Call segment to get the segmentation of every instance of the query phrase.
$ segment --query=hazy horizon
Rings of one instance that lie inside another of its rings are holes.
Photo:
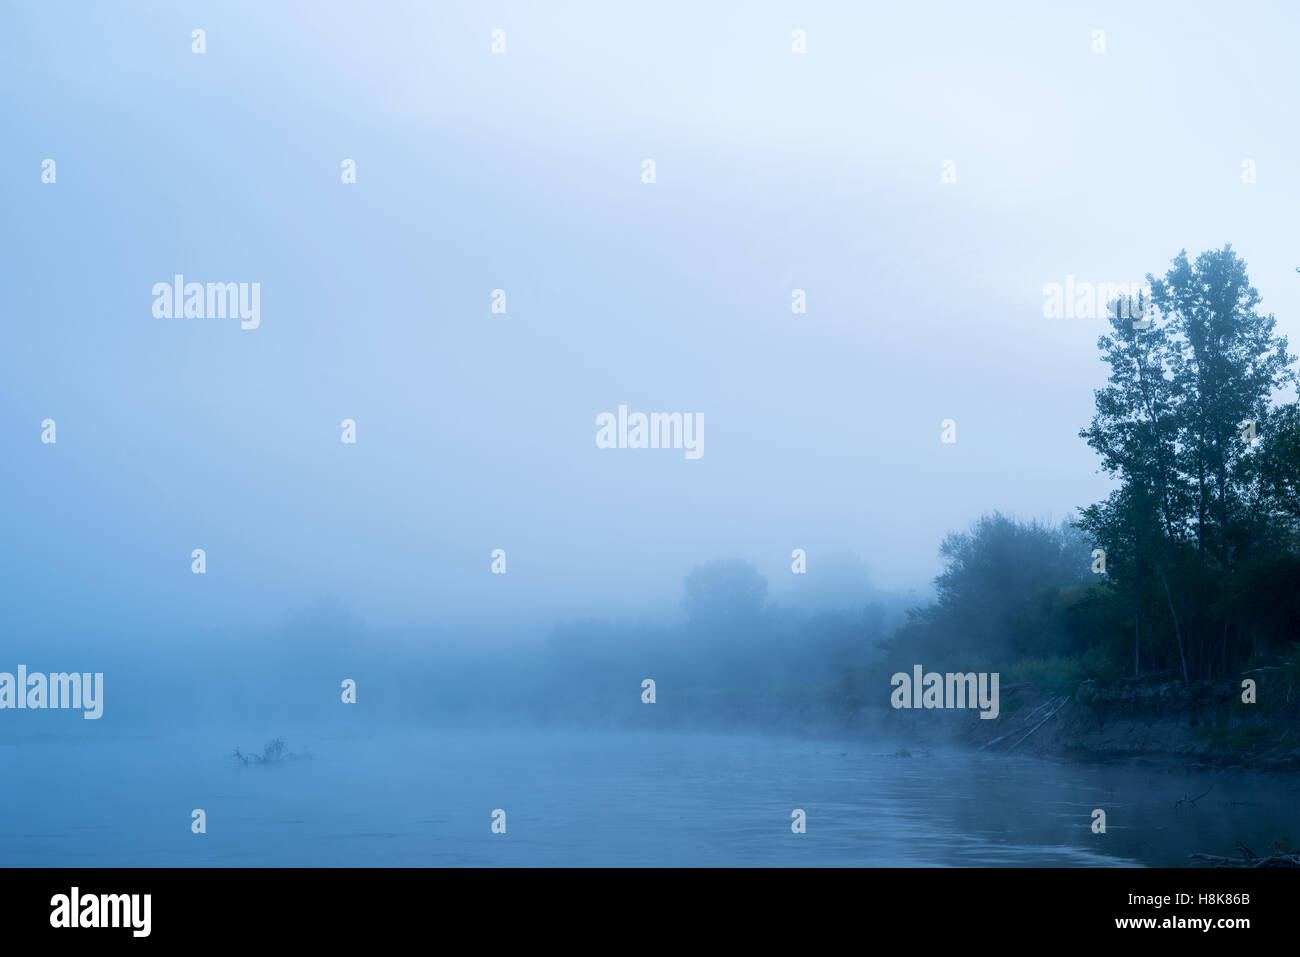
[[[1228,52],[1245,39],[1238,13],[1167,6],[1086,14],[1027,5],[997,17],[953,5],[932,13],[755,4],[740,14],[670,4],[643,18],[590,5],[543,10],[507,3],[466,12],[403,4],[372,10],[244,4],[87,9],[57,20],[43,3],[11,6],[1,47],[9,64],[6,258],[12,270],[0,368],[0,440],[8,451],[0,613],[20,637],[109,626],[119,636],[168,628],[254,629],[332,601],[375,627],[499,623],[502,632],[580,615],[674,615],[684,575],[701,562],[734,556],[754,563],[777,596],[790,589],[790,551],[806,549],[809,579],[836,553],[856,555],[882,590],[927,592],[943,536],[994,510],[1057,523],[1111,487],[1078,433],[1106,376],[1095,347],[1103,319],[1045,319],[1043,286],[1067,279],[1127,283],[1164,270],[1175,253],[1235,245],[1281,330],[1299,341],[1300,275],[1280,228],[1300,194],[1284,164],[1300,133],[1275,121],[1269,96],[1243,97]],[[260,282],[261,326],[153,317],[151,288],[179,273],[196,282]],[[618,407],[703,415],[705,454],[597,449],[595,417]],[[1278,82],[1297,12],[1266,9],[1252,19],[1253,84]],[[1191,102],[1205,115],[1231,107],[1232,124],[1187,123]],[[190,575],[191,549],[206,549],[207,575]],[[58,421],[57,446],[38,441],[45,418]],[[791,30],[806,30],[808,53],[791,56]],[[496,548],[509,554],[508,575],[489,573]],[[357,422],[356,445],[340,444],[341,420]],[[791,314],[792,289],[806,289],[807,314]],[[489,311],[494,288],[508,292],[506,315]],[[357,183],[340,184],[342,160],[356,160]],[[206,29],[207,53],[190,52],[193,28]],[[57,160],[57,184],[41,183],[43,159]],[[510,38],[505,56],[489,52],[496,28]],[[1243,157],[1258,163],[1258,182],[1242,183]],[[956,445],[939,439],[946,418],[958,422]],[[656,160],[657,182],[641,182],[643,159]],[[1097,27],[1109,40],[1103,56],[1089,50]]]

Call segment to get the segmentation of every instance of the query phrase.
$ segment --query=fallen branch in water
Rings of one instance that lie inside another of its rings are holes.
[[[1300,852],[1280,852],[1261,859],[1241,843],[1237,843],[1237,848],[1242,854],[1242,858],[1235,858],[1199,853],[1190,854],[1191,859],[1204,861],[1215,867],[1254,868],[1300,868]]]
[[[1184,797],[1177,800],[1174,804],[1175,809],[1179,808],[1185,805],[1195,807],[1196,802],[1208,795],[1213,790],[1214,784],[1208,790],[1194,798],[1185,795]],[[1240,850],[1247,850],[1241,845],[1237,845]],[[1254,854],[1250,854],[1250,858],[1254,858]]]
[[[282,739],[277,738],[266,743],[262,754],[243,754],[237,747],[232,756],[244,765],[266,765],[302,759],[311,759],[310,752],[295,753],[288,751]]]
[[[1058,699],[1054,699],[1059,702],[1055,708],[1035,726],[1022,737],[1013,744],[1007,751],[1011,751],[1035,732],[1060,711],[1070,699],[1064,696]]]
[[[1025,723],[1031,720],[1038,714],[1052,705],[1058,699],[1050,698],[1041,703],[1037,706],[1025,716]],[[997,744],[1012,736],[1015,732],[1011,731],[981,745],[980,750],[985,749]]]

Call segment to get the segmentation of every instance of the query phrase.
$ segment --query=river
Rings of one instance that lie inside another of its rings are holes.
[[[305,739],[285,735],[290,748],[309,745],[313,758],[271,767],[241,766],[229,756],[236,745],[252,750],[261,740],[227,732],[149,737],[28,737],[0,741],[0,863],[9,866],[1147,866],[1186,865],[1193,850],[1229,855],[1240,840],[1262,855],[1283,835],[1300,841],[1300,776],[1065,765],[1022,757],[943,749],[896,757],[897,743],[727,734],[410,731]],[[191,833],[193,809],[205,811],[206,834]],[[1093,833],[1091,811],[1106,811],[1106,833]],[[807,833],[792,833],[792,812],[805,811]],[[492,833],[493,811],[505,811],[505,834]]]

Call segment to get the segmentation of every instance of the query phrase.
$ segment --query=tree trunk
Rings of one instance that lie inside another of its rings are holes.
[[[1198,515],[1197,524],[1198,551],[1202,556],[1205,551],[1206,526],[1208,519],[1208,511],[1206,487],[1207,482],[1203,447],[1198,447],[1197,464]]]
[[[1221,671],[1225,678],[1227,676],[1226,659],[1226,649],[1228,641],[1228,636],[1229,622],[1225,617],[1221,646]]]
[[[1135,614],[1135,665],[1134,678],[1140,676],[1140,613]]]
[[[1162,566],[1157,566],[1167,598],[1173,622],[1180,655],[1180,659],[1185,686],[1190,684],[1180,627],[1165,574]]]
[[[1225,570],[1228,566],[1228,517],[1226,497],[1227,476],[1222,449],[1218,449],[1218,460],[1216,464],[1216,479],[1218,495],[1218,506],[1220,530],[1219,538],[1220,550],[1220,561]]]

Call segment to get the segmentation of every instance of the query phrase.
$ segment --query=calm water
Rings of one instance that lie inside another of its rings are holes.
[[[0,865],[146,866],[227,865],[778,865],[1098,866],[1185,865],[1191,851],[1230,854],[1239,839],[1261,854],[1285,834],[1300,843],[1300,778],[1066,766],[1031,759],[945,751],[894,758],[890,742],[811,740],[733,735],[426,733],[312,740],[285,736],[291,747],[310,746],[313,760],[268,768],[238,766],[229,756],[236,743],[249,750],[259,738],[30,738],[0,742]],[[1091,834],[1090,811],[1099,806],[1109,814],[1106,835]],[[507,811],[507,834],[491,834],[491,813],[496,807]],[[190,834],[193,808],[207,811],[207,834]],[[791,834],[791,811],[807,812],[807,834]],[[1210,790],[1194,807],[1174,808],[1174,801]]]

